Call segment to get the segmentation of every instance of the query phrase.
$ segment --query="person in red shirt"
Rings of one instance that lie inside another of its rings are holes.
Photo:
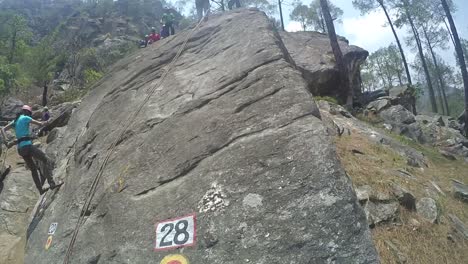
[[[161,38],[159,34],[157,32],[156,34],[156,29],[154,28],[153,27],[150,36],[149,34],[148,40],[148,44],[151,44],[155,42],[160,40]]]

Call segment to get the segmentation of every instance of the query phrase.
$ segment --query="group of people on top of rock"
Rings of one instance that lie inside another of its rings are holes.
[[[164,8],[164,12],[162,18],[161,16],[161,21],[162,27],[161,31],[158,33],[155,27],[151,27],[151,33],[145,36],[145,39],[141,40],[140,41],[140,48],[144,48],[162,39],[170,36],[175,34],[174,21],[175,23],[175,17],[174,15],[169,8]]]
[[[165,7],[163,15],[161,18],[162,29],[161,29],[160,33],[157,33],[156,28],[152,27],[150,34],[145,36],[146,39],[140,40],[140,48],[144,48],[160,40],[175,34],[175,30],[174,26],[175,22],[175,17],[173,13],[170,8]],[[206,20],[210,12],[210,0],[195,0],[196,7],[198,20],[199,22],[204,16]],[[240,0],[228,0],[228,7],[231,11],[234,7],[237,8],[241,8]]]
[[[50,118],[50,114],[47,108],[44,108],[42,115],[43,121],[39,121],[32,118],[33,111],[31,106],[24,105],[20,113],[18,113],[15,119],[6,126],[1,128],[1,133],[3,137],[3,143],[8,146],[6,131],[7,129],[14,128],[17,141],[16,140],[18,154],[23,158],[27,166],[31,171],[33,180],[38,190],[41,195],[46,192],[48,188],[43,188],[46,179],[50,189],[54,189],[62,185],[63,181],[55,182],[52,176],[53,165],[51,161],[47,158],[46,154],[33,144],[32,139],[30,124],[41,126],[44,126],[48,124]],[[39,172],[38,164],[35,162],[41,162],[43,170]]]

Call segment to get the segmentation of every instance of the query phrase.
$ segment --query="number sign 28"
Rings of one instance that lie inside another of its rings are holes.
[[[194,214],[186,216],[160,222],[156,224],[156,242],[155,249],[156,251],[191,246],[195,245],[196,235],[196,218]]]

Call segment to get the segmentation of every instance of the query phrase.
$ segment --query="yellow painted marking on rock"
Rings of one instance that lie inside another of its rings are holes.
[[[184,256],[179,254],[172,254],[174,255],[169,255],[165,257],[161,260],[160,264],[189,264],[189,263],[188,259]]]
[[[45,250],[48,250],[50,247],[52,243],[53,236],[49,236],[46,242],[45,246]]]

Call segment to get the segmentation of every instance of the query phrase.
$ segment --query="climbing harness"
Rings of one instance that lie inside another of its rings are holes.
[[[105,157],[93,181],[87,194],[87,198],[83,206],[66,252],[63,264],[67,264],[69,263],[72,252],[79,230],[85,219],[86,213],[89,209],[91,203],[97,188],[99,181],[103,174],[105,168],[115,147],[116,147],[135,119],[158,89],[162,84],[169,73],[172,69],[184,50],[188,42],[195,32],[200,26],[204,19],[201,19],[191,31],[189,31],[185,40],[169,65],[156,84],[150,89],[141,105],[139,107],[125,122],[122,130],[116,139],[108,149]]]

